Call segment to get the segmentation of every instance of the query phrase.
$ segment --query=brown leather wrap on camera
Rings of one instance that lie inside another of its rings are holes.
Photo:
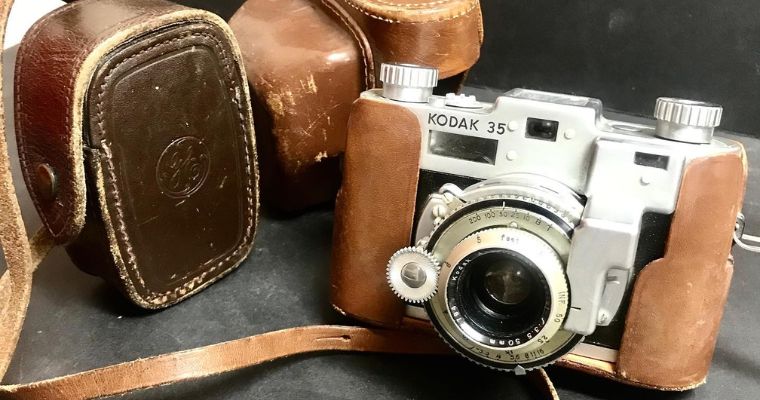
[[[386,280],[385,263],[395,251],[410,244],[419,169],[420,125],[416,116],[402,106],[359,99],[354,104],[349,123],[343,183],[336,202],[331,276],[333,305],[341,312],[359,319],[386,326],[398,326],[404,315],[404,304],[390,291]]]
[[[736,152],[692,160],[686,167],[664,257],[647,265],[636,278],[617,363],[613,364],[572,355],[563,358],[557,364],[634,385],[662,390],[688,390],[705,382],[713,354],[733,270],[733,263],[730,252],[735,221],[743,200],[747,171],[745,155],[742,149]]]
[[[744,150],[740,152],[693,160],[688,164],[684,175],[664,257],[647,265],[636,279],[617,365],[618,374],[624,379],[660,389],[688,389],[699,385],[705,380],[710,366],[733,270],[733,262],[729,259],[736,218],[742,204],[747,172]]]
[[[380,85],[375,76],[382,61],[409,62],[439,67],[442,78],[454,77],[450,87],[456,88],[478,57],[482,40],[482,24],[478,0],[447,0],[432,2],[418,0],[390,2],[370,0],[247,0],[232,18],[230,24],[240,43],[255,102],[254,113],[262,166],[262,184],[265,201],[280,211],[292,212],[333,200],[340,181],[338,157],[345,148],[347,122],[351,104],[362,91]]]
[[[46,228],[59,244],[65,243],[73,261],[83,270],[106,278],[142,308],[167,307],[195,293],[234,269],[250,252],[257,219],[258,201],[256,157],[247,81],[232,32],[217,15],[159,0],[137,0],[125,3],[117,0],[81,0],[58,9],[36,22],[20,44],[15,74],[16,128],[21,166],[29,190]]]
[[[617,364],[570,354],[558,361],[560,365],[634,385],[662,390],[686,390],[704,383],[712,357],[733,268],[730,252],[735,219],[742,203],[747,171],[744,150],[738,145],[736,151],[691,161],[686,167],[664,257],[647,265],[635,280]],[[332,275],[332,302],[337,309],[355,318],[386,326],[406,326],[403,304],[393,295],[386,282],[385,263],[395,251],[410,244],[419,164],[419,121],[402,106],[359,99],[350,118],[344,180],[336,207]]]

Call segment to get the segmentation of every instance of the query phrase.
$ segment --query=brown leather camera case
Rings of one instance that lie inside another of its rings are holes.
[[[192,295],[232,270],[246,257],[252,247],[258,206],[256,158],[248,89],[238,47],[226,23],[213,14],[158,0],[81,0],[58,9],[36,23],[21,42],[15,75],[16,125],[22,169],[29,191],[46,228],[59,244],[66,244],[70,257],[82,269],[110,280],[137,305],[146,308],[163,308]]]
[[[390,2],[378,0],[247,0],[232,18],[230,24],[240,43],[254,98],[254,114],[261,158],[264,199],[278,210],[292,212],[333,200],[340,182],[339,158],[345,147],[347,122],[352,102],[365,90],[379,85],[376,76],[380,63],[390,61],[412,63],[438,67],[441,78],[450,78],[439,85],[443,90],[456,91],[465,73],[478,60],[482,39],[482,20],[478,0],[447,0],[437,1],[405,0]]]
[[[570,354],[561,359],[557,364],[630,384],[663,390],[686,390],[704,383],[712,357],[733,269],[730,251],[735,221],[743,199],[747,171],[744,150],[695,160],[686,166],[664,256],[645,266],[635,281],[617,362],[612,363]],[[411,241],[419,167],[420,127],[416,116],[400,106],[361,99],[354,104],[349,123],[344,178],[337,202],[331,277],[333,306],[345,314],[381,326],[401,328],[420,325],[419,321],[404,317],[404,305],[388,288],[385,276],[385,263],[396,250],[409,245]]]

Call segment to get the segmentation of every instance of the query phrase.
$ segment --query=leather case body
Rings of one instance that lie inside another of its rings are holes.
[[[633,286],[617,361],[613,363],[570,354],[559,360],[557,364],[630,384],[662,390],[688,390],[705,382],[713,353],[733,270],[730,252],[735,221],[743,200],[747,169],[743,148],[739,144],[734,151],[693,160],[686,166],[663,257],[646,265],[638,275]],[[405,306],[388,288],[385,272],[386,262],[395,251],[410,244],[411,239],[419,171],[420,124],[416,116],[399,105],[360,99],[354,104],[349,123],[343,182],[336,205],[331,283],[331,297],[334,307],[345,314],[376,325],[403,328],[421,322],[405,317]]]
[[[246,257],[252,246],[258,211],[257,168],[249,95],[238,47],[227,25],[213,14],[158,0],[82,0],[57,9],[36,23],[21,42],[15,77],[16,103],[15,114],[21,164],[27,186],[45,226],[59,244],[66,244],[68,253],[78,267],[109,280],[139,306],[152,309],[166,307],[192,295],[234,269]]]
[[[441,78],[450,78],[439,85],[446,91],[455,91],[469,68],[477,61],[482,40],[482,22],[478,0],[449,0],[430,2],[415,0],[392,2],[373,0],[247,0],[232,18],[230,24],[240,43],[254,98],[254,113],[261,159],[263,196],[265,201],[281,211],[292,212],[333,200],[340,181],[339,158],[345,147],[347,123],[351,105],[361,92],[379,85],[376,75],[381,62],[390,61],[413,63],[438,67]]]

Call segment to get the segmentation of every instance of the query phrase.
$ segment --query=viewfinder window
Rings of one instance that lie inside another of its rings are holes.
[[[429,152],[436,155],[486,164],[495,165],[496,157],[498,146],[498,140],[462,135],[448,132],[436,131],[430,131],[429,140]]]
[[[542,140],[552,141],[556,141],[558,126],[558,121],[547,120],[534,118],[528,118],[526,126],[526,137]]]

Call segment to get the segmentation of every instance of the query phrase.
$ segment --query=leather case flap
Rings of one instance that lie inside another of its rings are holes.
[[[374,52],[376,65],[386,61],[411,63],[437,67],[441,78],[447,78],[463,72],[470,68],[478,59],[483,36],[481,12],[478,0],[443,0],[439,1],[409,0],[388,1],[382,0],[341,0],[351,12],[369,39]]]
[[[362,91],[377,86],[376,71],[382,60],[419,63],[439,67],[442,77],[457,76],[450,82],[463,78],[464,72],[477,60],[482,39],[480,8],[477,0],[465,0],[426,2],[406,2],[323,0],[247,0],[229,21],[240,42],[254,96],[258,98],[254,111],[263,168],[262,186],[269,204],[280,210],[295,211],[334,199],[340,177],[338,157],[345,148],[347,122],[351,104]]]
[[[246,257],[252,246],[258,210],[257,166],[247,81],[236,42],[225,22],[213,14],[157,0],[120,1],[112,0],[83,0],[63,7],[37,23],[22,43],[16,76],[19,147],[25,178],[46,226],[59,242],[68,243],[67,251],[79,268],[110,280],[139,307],[156,308],[169,306],[202,289],[237,266]]]
[[[288,209],[304,202],[333,196],[339,179],[337,160],[331,158],[342,152],[345,145],[345,128],[352,103],[363,90],[375,86],[371,51],[365,37],[350,16],[333,0],[250,0],[245,2],[230,20],[231,27],[239,39],[249,80],[256,98],[255,121],[262,163],[266,168],[262,183],[268,196],[277,195],[276,203],[279,208]],[[310,189],[293,192],[282,189],[307,185]]]
[[[30,30],[21,42],[15,73],[15,120],[22,171],[33,201],[45,225],[58,243],[66,243],[75,238],[84,224],[86,204],[86,193],[83,154],[83,133],[85,100],[91,79],[102,58],[116,47],[133,38],[175,22],[193,19],[219,20],[216,16],[204,11],[190,9],[161,0],[139,0],[128,2],[113,0],[81,1],[62,7],[39,20]]]

